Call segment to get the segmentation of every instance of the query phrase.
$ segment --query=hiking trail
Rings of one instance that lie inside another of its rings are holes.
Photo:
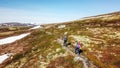
[[[61,44],[61,46],[73,56],[76,57],[74,59],[78,61],[82,61],[84,68],[97,68],[89,59],[84,56],[80,54],[81,55],[76,55],[70,48],[63,46],[63,40],[59,38],[58,37],[57,42]],[[72,49],[74,49],[73,47]]]

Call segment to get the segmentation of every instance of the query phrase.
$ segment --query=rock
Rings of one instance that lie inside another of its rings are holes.
[[[75,57],[74,60],[75,62],[79,61],[79,57]]]

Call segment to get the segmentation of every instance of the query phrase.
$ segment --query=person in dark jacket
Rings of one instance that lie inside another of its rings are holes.
[[[67,36],[65,34],[64,39],[63,45],[66,46],[67,46]]]

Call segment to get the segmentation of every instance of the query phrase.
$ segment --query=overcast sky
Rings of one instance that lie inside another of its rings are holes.
[[[97,15],[102,14],[118,11],[120,11],[120,0],[0,0],[0,23],[10,22],[14,22],[29,23],[43,24],[44,23],[52,23],[61,22],[70,21],[82,18],[84,17]]]

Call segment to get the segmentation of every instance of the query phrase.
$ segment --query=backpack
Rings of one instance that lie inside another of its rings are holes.
[[[80,44],[78,42],[76,45],[76,48],[80,49]]]
[[[80,44],[77,44],[77,46],[80,50]]]

